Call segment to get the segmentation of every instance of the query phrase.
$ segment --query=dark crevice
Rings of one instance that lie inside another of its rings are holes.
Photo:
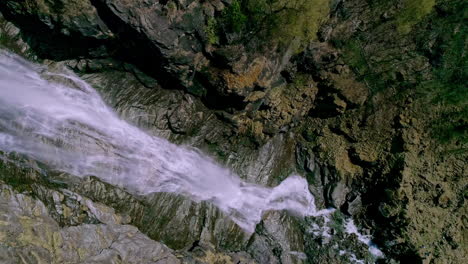
[[[330,126],[332,127],[329,127],[331,132],[333,132],[333,133],[341,136],[345,138],[348,142],[353,143],[357,143],[358,141],[358,140],[350,136],[344,131],[338,127]]]
[[[106,4],[98,0],[90,0],[94,7],[95,6],[100,17],[106,24],[109,28],[116,36],[116,40],[112,42],[110,46],[113,51],[111,55],[115,58],[135,65],[143,72],[148,75],[157,79],[162,87],[166,89],[181,89],[183,88],[175,77],[169,74],[162,68],[168,63],[161,53],[152,43],[147,37],[140,33],[116,16]]]
[[[156,78],[163,87],[167,89],[183,89],[179,81],[173,76],[164,70],[164,66],[168,63],[163,57],[161,53],[151,42],[148,38],[138,32],[115,15],[106,4],[98,0],[91,0],[91,2],[96,8],[99,16],[106,25],[116,36],[112,39],[98,39],[90,37],[84,37],[81,33],[72,31],[67,35],[62,34],[60,26],[54,25],[53,30],[37,18],[25,15],[23,16],[9,12],[9,7],[4,3],[0,3],[0,9],[6,20],[11,21],[16,26],[21,29],[22,39],[24,39],[40,59],[49,59],[57,61],[80,59],[112,58],[135,65],[140,70],[147,75]],[[60,5],[56,8],[60,9]]]
[[[38,19],[34,19],[30,17],[18,15],[17,14],[13,15],[6,11],[0,3],[0,8],[6,20],[10,21],[16,26],[21,29],[21,38],[33,49],[35,53],[40,59],[65,60],[88,57],[90,53],[97,50],[105,44],[106,40],[99,40],[94,38],[84,37],[78,32],[71,31],[68,36],[61,33],[58,27],[51,29],[44,24]]]
[[[192,252],[200,245],[200,241],[199,240],[195,240],[197,241],[194,241],[190,248],[189,247],[188,252]]]
[[[201,97],[202,101],[208,108],[216,110],[226,110],[230,112],[242,110],[247,106],[247,102],[244,102],[245,97],[238,95],[233,94],[227,95],[222,95],[213,85],[209,80],[210,77],[204,74],[200,73],[201,74],[197,74],[196,84],[204,88],[205,93]]]

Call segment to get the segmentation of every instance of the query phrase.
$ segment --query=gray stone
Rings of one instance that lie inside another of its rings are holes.
[[[54,219],[50,217],[48,210],[43,203],[27,195],[19,193],[1,182],[0,187],[0,245],[0,258],[6,258],[13,263],[18,263],[22,261],[28,263],[39,263],[43,262],[52,263],[144,263],[175,264],[180,262],[171,250],[162,244],[152,240],[132,226],[116,224],[110,220],[108,224],[86,224],[61,228]],[[92,207],[96,212],[97,208],[88,200],[86,204]],[[52,195],[57,198],[57,203],[61,199],[58,194]],[[112,215],[112,209],[104,209],[109,211]],[[100,210],[106,207],[101,205]]]

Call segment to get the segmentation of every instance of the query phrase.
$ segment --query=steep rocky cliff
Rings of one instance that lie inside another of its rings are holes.
[[[42,171],[43,165],[13,154],[4,155],[0,165],[2,221],[11,226],[0,233],[0,257],[12,263],[50,261],[55,262],[118,263],[348,263],[353,258],[336,247],[354,252],[356,258],[372,260],[364,246],[340,228],[343,217],[351,217],[374,237],[385,258],[377,260],[384,263],[463,263],[467,261],[467,163],[466,20],[467,2],[458,0],[349,0],[245,1],[229,0],[54,0],[5,0],[0,2],[0,45],[57,71],[72,69],[100,92],[105,100],[122,118],[172,142],[194,146],[213,156],[248,181],[275,187],[293,171],[305,176],[320,208],[333,207],[338,209],[333,218],[331,240],[312,234],[308,228],[321,219],[300,219],[283,212],[268,212],[252,235],[246,234],[209,202],[196,203],[173,194],[155,194],[148,197],[137,197],[93,177],[79,180],[70,175]],[[22,169],[22,163],[33,163],[33,169]],[[98,241],[91,247],[85,241]]]

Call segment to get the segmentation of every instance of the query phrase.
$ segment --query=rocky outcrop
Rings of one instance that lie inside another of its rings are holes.
[[[58,1],[54,2],[41,0],[37,1],[32,1],[28,0],[20,4],[14,1],[4,2],[4,6],[10,10],[14,10],[14,14],[23,23],[27,23],[31,25],[38,22],[42,27],[59,32],[65,36],[80,35],[85,38],[102,39],[108,39],[113,37],[112,33],[100,18],[95,7],[88,0],[82,1],[75,0],[65,1]]]
[[[208,42],[206,29],[208,21],[219,15],[226,3],[222,1],[139,1],[109,0],[81,1],[69,0],[48,2],[29,0],[21,4],[14,1],[3,1],[1,5],[2,11],[7,18],[14,21],[30,34],[30,41],[42,57],[53,57],[62,59],[72,54],[87,58],[95,58],[113,56],[136,64],[147,73],[164,81],[170,86],[182,88],[195,93],[201,93],[200,89],[210,97],[214,96],[230,106],[237,107],[258,85],[263,89],[270,88],[287,60],[291,56],[289,52],[280,56],[269,57],[253,52],[248,52],[243,45],[215,47]],[[53,34],[64,43],[68,50],[61,49],[55,45],[41,45],[40,42],[45,41],[43,34]],[[229,49],[237,51],[240,49],[246,51],[242,56],[234,55]],[[239,96],[238,102],[232,102],[226,96]],[[227,105],[216,103],[218,107],[226,108]],[[74,44],[78,39],[80,43]]]
[[[135,227],[123,224],[122,217],[114,213],[113,209],[93,202],[76,194],[66,191],[65,195],[57,191],[43,190],[53,197],[55,209],[66,211],[60,214],[71,219],[76,218],[80,222],[72,226],[62,227],[51,217],[47,208],[42,202],[30,196],[18,193],[7,185],[1,182],[0,189],[0,224],[0,258],[3,263],[40,263],[44,262],[53,263],[108,263],[175,263],[182,263],[170,249],[160,243],[151,240]],[[89,224],[82,222],[75,216],[70,216],[69,212],[74,212],[73,204],[69,209],[70,203],[75,203],[79,205],[81,210],[94,218],[95,224]]]

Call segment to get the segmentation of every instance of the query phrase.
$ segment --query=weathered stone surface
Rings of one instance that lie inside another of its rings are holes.
[[[36,21],[40,22],[44,26],[52,30],[60,31],[63,35],[79,34],[85,37],[100,39],[113,38],[113,33],[107,27],[105,23],[101,20],[96,9],[89,0],[64,0],[56,1],[34,0],[26,0],[20,4],[16,1],[2,1],[1,7],[11,15],[17,16],[22,19],[24,23],[33,23]]]
[[[51,263],[150,263],[171,264],[180,263],[171,250],[160,243],[151,240],[136,228],[131,226],[118,224],[114,219],[119,217],[112,213],[112,209],[99,206],[99,210],[89,199],[85,203],[90,211],[100,211],[100,219],[106,222],[95,224],[84,224],[63,228],[52,218],[43,203],[27,195],[18,193],[7,185],[0,183],[0,260],[4,263],[40,263],[44,262]],[[106,217],[101,213],[109,210],[110,217]]]

